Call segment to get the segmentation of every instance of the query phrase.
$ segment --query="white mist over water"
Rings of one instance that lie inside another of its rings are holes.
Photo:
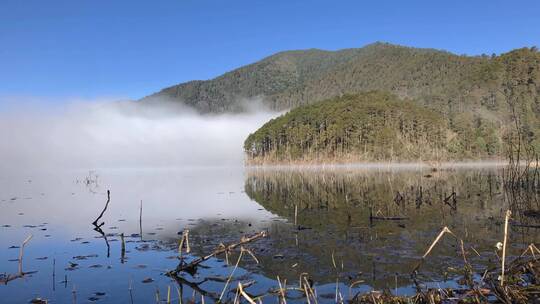
[[[151,104],[142,104],[134,102],[116,102],[99,100],[92,102],[69,102],[62,105],[38,104],[13,106],[9,109],[0,110],[0,169],[5,175],[14,170],[59,168],[64,169],[175,167],[202,166],[241,166],[243,162],[243,142],[248,135],[278,113],[264,110],[253,111],[237,114],[201,115],[176,103],[166,102]]]

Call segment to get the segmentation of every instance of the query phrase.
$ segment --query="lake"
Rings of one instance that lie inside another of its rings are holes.
[[[302,273],[312,283],[320,303],[334,303],[337,296],[346,300],[357,293],[387,289],[402,296],[416,293],[411,273],[426,250],[445,226],[463,241],[468,261],[479,276],[485,268],[500,264],[496,244],[503,240],[504,218],[509,202],[502,187],[501,166],[451,166],[435,171],[425,167],[407,166],[251,168],[232,167],[198,167],[175,169],[114,169],[40,172],[0,175],[0,274],[5,278],[18,272],[20,246],[28,236],[33,235],[24,248],[22,267],[27,274],[0,286],[0,297],[3,303],[27,303],[37,298],[46,299],[51,303],[143,303],[191,301],[212,303],[219,298],[232,302],[239,282],[245,285],[245,291],[253,297],[262,296],[263,302],[277,303],[279,286],[277,278],[288,287],[298,286]],[[465,284],[459,271],[464,264],[460,243],[450,235],[445,235],[418,269],[416,281],[424,287],[459,287]],[[173,278],[165,274],[179,265],[178,243],[187,228],[191,252],[181,254],[186,262],[211,253],[222,244],[238,243],[242,237],[265,231],[266,237],[244,244],[242,258],[236,267],[240,250],[210,258],[190,273],[183,272]],[[509,238],[509,255],[520,255],[530,243],[540,242],[537,218],[515,215]],[[292,290],[287,293],[287,303],[304,303],[303,292]],[[107,189],[111,199],[97,227],[91,224],[102,213],[107,201]],[[538,204],[529,197],[526,204]]]

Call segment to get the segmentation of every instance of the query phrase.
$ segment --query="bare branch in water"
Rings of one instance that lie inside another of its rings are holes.
[[[6,284],[11,281],[20,278],[24,277],[24,275],[34,273],[36,272],[24,272],[23,269],[23,263],[24,249],[27,243],[31,240],[33,236],[30,234],[23,242],[21,245],[19,254],[18,263],[18,273],[14,274],[9,274],[4,276],[0,276],[0,284]]]
[[[228,252],[240,246],[267,236],[267,234],[264,230],[254,235],[247,237],[245,236],[241,238],[240,242],[236,243],[226,246],[223,245],[218,247],[214,252],[205,256],[197,258],[188,264],[180,263],[175,270],[167,273],[169,275],[176,275],[180,272],[192,270],[199,264],[211,258],[223,253]]]
[[[103,223],[99,225],[98,226],[98,221],[101,219],[108,207],[108,205],[110,201],[110,190],[107,190],[107,199],[106,204],[104,208],[100,214],[92,224],[97,227],[103,225]]]

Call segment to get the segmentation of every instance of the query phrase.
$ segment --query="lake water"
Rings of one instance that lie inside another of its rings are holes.
[[[323,168],[246,168],[242,167],[57,171],[0,176],[0,275],[17,274],[19,247],[27,236],[32,235],[24,250],[23,271],[31,273],[0,286],[1,303],[27,303],[36,298],[46,299],[51,303],[155,303],[157,298],[166,303],[169,288],[171,303],[194,300],[212,302],[220,297],[227,278],[234,269],[233,278],[222,298],[232,302],[238,282],[247,283],[246,291],[253,297],[263,295],[263,302],[276,303],[277,276],[290,287],[297,286],[300,275],[307,272],[321,302],[335,303],[336,291],[346,300],[358,292],[386,289],[402,295],[414,293],[411,271],[442,228],[446,226],[464,241],[468,259],[478,273],[499,263],[495,243],[502,241],[504,216],[509,205],[501,185],[500,168],[448,168],[434,172],[424,168],[404,167],[391,169],[373,166],[369,168],[355,167]],[[461,282],[458,269],[464,265],[459,243],[447,235],[434,249],[419,270],[418,279],[423,286],[459,287]],[[184,229],[189,229],[190,254],[183,254],[187,260],[210,253],[219,245],[238,242],[243,236],[267,230],[267,237],[245,245],[259,262],[246,253],[235,271],[238,251],[203,262],[195,274],[183,273],[175,279],[164,274],[178,265],[178,242]],[[540,241],[538,229],[516,225],[511,228],[509,255],[518,255],[531,243]],[[100,232],[91,224],[103,209],[107,200],[106,190],[110,190],[110,203],[99,223],[104,222]],[[305,302],[300,291],[289,291],[288,303]],[[515,216],[514,222],[523,225],[538,225],[537,219]],[[122,256],[121,233],[125,235],[125,252]]]

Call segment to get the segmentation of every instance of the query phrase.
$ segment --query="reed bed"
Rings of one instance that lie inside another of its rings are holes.
[[[342,270],[333,257],[332,261],[336,274],[336,283],[335,296],[332,302],[339,303],[369,303],[373,304],[400,303],[436,304],[441,303],[538,303],[540,299],[540,251],[535,244],[530,244],[522,254],[512,258],[508,257],[507,249],[510,245],[509,228],[512,218],[512,213],[509,209],[505,214],[504,225],[504,232],[498,245],[500,253],[500,265],[486,269],[480,273],[475,273],[468,259],[468,253],[480,254],[471,246],[467,246],[461,238],[447,227],[443,228],[419,259],[417,264],[411,271],[411,280],[417,288],[413,295],[398,295],[397,283],[394,293],[390,289],[353,293],[353,288],[364,281],[356,281],[349,284],[349,295],[342,294],[339,285],[339,274]],[[253,252],[247,248],[247,244],[268,237],[265,231],[253,235],[242,237],[239,242],[228,245],[222,244],[211,253],[199,258],[194,258],[189,264],[184,261],[185,256],[179,255],[180,263],[176,269],[165,273],[180,284],[186,284],[194,289],[194,294],[201,294],[201,300],[206,298],[218,303],[264,303],[268,302],[284,304],[288,302],[304,302],[309,304],[323,302],[328,303],[328,298],[322,299],[317,293],[317,287],[308,273],[302,273],[297,282],[289,283],[278,276],[276,280],[276,286],[261,294],[251,294],[247,288],[257,283],[253,281],[246,282],[233,277],[243,258],[249,257],[259,264],[259,261]],[[455,239],[459,245],[463,263],[459,273],[463,276],[464,287],[456,288],[425,288],[417,281],[417,276],[422,270],[422,264],[428,263],[434,248],[446,237]],[[240,249],[238,258],[232,270],[224,282],[224,286],[220,294],[213,294],[200,288],[200,283],[187,282],[182,273],[193,274],[200,265],[209,258],[221,255],[230,255],[232,251]],[[185,232],[180,241],[182,245],[189,241]],[[192,303],[199,303],[197,296],[192,296]],[[183,296],[179,295],[180,304]],[[169,294],[167,298],[169,304],[170,298]]]

